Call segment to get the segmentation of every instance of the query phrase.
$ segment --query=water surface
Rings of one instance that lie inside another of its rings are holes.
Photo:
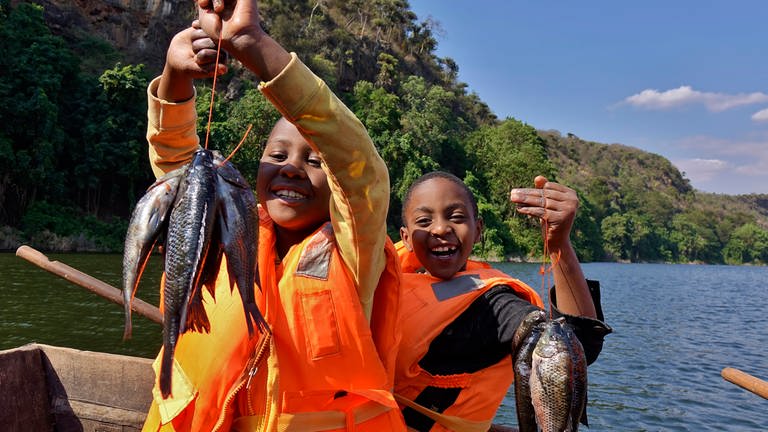
[[[585,275],[601,282],[603,308],[607,322],[615,331],[606,338],[604,349],[597,362],[589,368],[589,427],[586,431],[768,431],[768,401],[723,380],[719,374],[723,367],[734,367],[768,381],[768,329],[765,320],[768,303],[768,267],[595,263],[584,265]],[[150,358],[155,356],[161,343],[161,326],[134,314],[134,338],[122,342],[123,322],[122,308],[8,253],[0,255],[0,350],[34,342]],[[118,255],[51,254],[49,259],[63,262],[120,288],[122,257]],[[157,305],[160,262],[153,258],[136,296]],[[501,269],[540,290],[542,283],[537,264],[499,264]],[[497,423],[515,425],[514,400],[510,393],[497,415]]]

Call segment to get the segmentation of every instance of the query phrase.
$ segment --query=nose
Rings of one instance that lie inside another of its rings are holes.
[[[433,236],[440,237],[444,236],[448,234],[452,231],[452,228],[448,222],[443,220],[438,220],[433,223],[431,227],[430,232]]]
[[[292,160],[288,160],[281,166],[280,171],[281,175],[288,177],[294,178],[296,177],[301,178],[306,177],[306,173],[303,168],[301,168],[300,162]]]

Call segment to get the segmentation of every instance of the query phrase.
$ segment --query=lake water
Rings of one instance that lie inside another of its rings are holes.
[[[719,372],[725,367],[734,367],[768,381],[768,327],[766,321],[768,267],[593,263],[583,265],[588,278],[600,280],[605,321],[615,329],[606,339],[600,358],[589,369],[589,414],[590,431],[768,431],[768,401],[722,379]],[[161,327],[134,313],[134,338],[122,342],[123,309],[8,253],[0,255],[0,350],[35,342],[98,351],[154,358],[161,343]],[[115,286],[120,287],[122,257],[118,255],[50,254],[50,260],[58,260]],[[159,261],[151,262],[137,296],[157,305]],[[537,287],[542,286],[537,264],[499,264],[500,269]],[[515,425],[514,400],[510,396],[498,412],[497,423]]]

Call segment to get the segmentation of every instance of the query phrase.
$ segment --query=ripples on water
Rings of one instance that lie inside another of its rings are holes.
[[[768,277],[768,267],[755,267],[593,263],[584,265],[586,277],[601,281],[602,305],[607,322],[615,331],[606,337],[604,348],[598,360],[589,369],[589,431],[768,431],[768,401],[724,380],[719,374],[723,367],[734,367],[768,381],[768,335],[765,320],[768,292],[764,285]],[[504,264],[501,269],[511,274],[522,272],[528,276],[520,278],[537,287],[541,285],[541,279],[530,267]],[[497,417],[514,422],[514,398],[510,394]]]
[[[133,338],[127,341],[122,340],[124,322],[123,308],[9,253],[1,253],[0,258],[0,350],[12,348],[33,342],[90,350],[152,358],[156,355],[162,342],[161,326],[133,313]],[[59,261],[116,287],[121,288],[122,270],[122,256],[113,254],[48,254],[50,261]],[[158,257],[152,257],[136,296],[152,304],[158,305],[160,264]]]
[[[765,311],[768,304],[767,267],[749,267],[596,263],[583,266],[587,277],[601,281],[602,303],[607,323],[613,327],[614,333],[608,336],[599,359],[589,368],[589,431],[768,431],[768,401],[723,380],[719,374],[723,367],[734,367],[768,381],[768,334],[765,322]],[[0,350],[35,342],[98,351],[154,358],[161,344],[161,326],[134,314],[134,337],[130,341],[122,342],[123,309],[10,254],[0,254]],[[118,255],[63,254],[49,256],[120,288],[122,258]],[[160,264],[155,258],[149,266],[137,296],[153,304],[157,304]],[[538,288],[542,285],[537,266],[529,264],[501,264],[500,269]],[[514,398],[510,394],[496,417],[496,423],[515,425]]]

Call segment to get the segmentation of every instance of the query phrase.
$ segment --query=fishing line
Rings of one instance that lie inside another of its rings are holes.
[[[217,46],[216,57],[214,67],[212,88],[211,91],[211,98],[209,108],[208,119],[206,129],[206,133],[204,149],[208,149],[208,145],[209,141],[210,131],[212,120],[212,115],[214,104],[214,100],[215,94],[216,84],[218,73],[218,68],[220,56],[221,46],[221,38],[218,39]]]
[[[212,124],[212,115],[214,104],[218,68],[220,56],[222,40],[218,38],[216,56],[210,102],[209,107],[208,119],[206,127],[206,135],[204,148],[207,149],[209,140],[211,124]],[[240,142],[224,161],[220,165],[220,166],[229,161],[236,152],[240,149],[249,133],[252,128],[252,124],[249,125]]]
[[[556,258],[550,262],[550,255],[547,238],[548,228],[548,221],[546,217],[546,208],[544,208],[544,213],[541,218],[541,226],[543,245],[543,250],[542,263],[538,272],[542,275],[541,290],[544,292],[550,320],[552,317],[552,305],[549,297],[549,288],[554,282],[554,277],[553,275],[554,267],[559,263],[561,255],[561,251],[558,251]]]

